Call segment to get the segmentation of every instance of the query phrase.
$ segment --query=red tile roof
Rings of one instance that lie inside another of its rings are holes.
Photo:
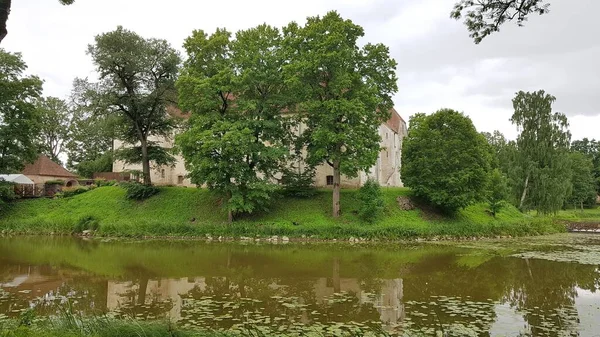
[[[44,155],[40,155],[37,160],[33,163],[27,164],[21,173],[25,175],[33,175],[46,176],[57,177],[74,178],[78,177]]]
[[[391,116],[385,124],[393,131],[398,134],[399,133],[400,133],[402,123],[404,123],[404,121],[402,118],[394,108],[390,109]]]

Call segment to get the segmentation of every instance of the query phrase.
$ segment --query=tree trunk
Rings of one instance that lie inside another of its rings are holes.
[[[520,200],[519,208],[522,212],[526,196],[528,187],[529,178],[529,174],[528,174],[525,181],[524,185],[524,189]]]
[[[228,210],[228,223],[231,224],[233,222],[234,218],[232,210],[226,204],[226,206]],[[228,191],[227,196],[226,203],[228,203],[232,196],[230,191],[229,193]]]
[[[146,185],[151,185],[150,166],[148,154],[148,144],[146,139],[141,140],[142,163],[143,175],[143,183]]]
[[[5,37],[6,37],[7,33],[7,26],[6,26],[8,18],[10,13],[11,5],[11,0],[0,0],[0,44]]]
[[[337,219],[340,215],[340,187],[341,177],[340,168],[340,164],[339,160],[333,163],[333,217]]]
[[[334,291],[334,293],[340,293],[341,291],[340,267],[340,262],[338,257],[334,257],[333,266],[332,280]]]
[[[140,283],[138,291],[138,304],[141,305],[145,304],[146,295],[149,278],[146,276],[142,276],[140,280]]]

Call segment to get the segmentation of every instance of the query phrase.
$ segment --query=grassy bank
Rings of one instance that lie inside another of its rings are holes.
[[[551,219],[525,215],[512,207],[505,208],[494,218],[487,211],[486,204],[479,204],[468,207],[452,217],[444,216],[425,207],[407,211],[399,208],[396,198],[409,196],[409,189],[394,188],[384,189],[385,211],[383,216],[373,224],[364,223],[356,214],[359,204],[356,190],[342,190],[342,215],[338,220],[331,217],[331,191],[320,191],[314,198],[306,199],[278,198],[268,213],[256,214],[238,220],[230,225],[226,225],[226,215],[219,206],[219,202],[206,190],[191,188],[163,187],[159,194],[143,202],[127,200],[123,189],[116,187],[102,187],[70,198],[23,200],[13,203],[0,218],[0,231],[7,233],[41,234],[70,234],[75,230],[99,225],[96,235],[133,237],[150,236],[206,236],[247,237],[276,235],[293,237],[312,236],[323,239],[359,237],[366,238],[405,239],[411,238],[444,236],[459,237],[511,235],[515,236],[540,234],[561,231],[561,227],[554,224]]]

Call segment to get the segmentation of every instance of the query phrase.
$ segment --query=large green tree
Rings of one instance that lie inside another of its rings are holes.
[[[143,180],[145,184],[151,184],[150,167],[153,156],[159,165],[173,162],[174,158],[169,154],[167,149],[161,147],[159,142],[153,141],[151,137],[171,137],[176,124],[176,120],[167,114],[167,107],[176,103],[175,83],[181,59],[177,51],[172,48],[167,41],[153,38],[146,39],[131,31],[118,26],[117,30],[96,36],[94,45],[90,45],[88,49],[100,78],[100,82],[89,87],[95,90],[92,100],[96,106],[95,111],[102,110],[119,118],[118,137],[128,145],[124,150],[122,158],[131,163],[141,163],[143,170]]]
[[[0,173],[11,173],[20,171],[25,163],[33,161],[37,155],[38,149],[35,141],[39,133],[40,121],[39,114],[35,104],[42,91],[42,81],[36,76],[25,76],[24,72],[27,68],[19,53],[9,53],[0,48]]]
[[[287,108],[289,97],[281,70],[286,61],[282,54],[281,35],[278,29],[265,25],[238,32],[233,40],[229,32],[220,29],[210,36],[201,31],[196,31],[186,41],[184,45],[189,57],[183,69],[178,85],[181,106],[192,113],[187,130],[177,137],[177,144],[185,159],[192,181],[199,185],[205,185],[222,196],[231,222],[236,214],[252,212],[266,207],[275,188],[274,177],[280,170],[290,152],[286,141],[290,134],[286,118],[282,113]]]
[[[464,22],[470,34],[476,44],[480,43],[483,39],[495,32],[499,31],[501,25],[507,22],[515,20],[519,26],[523,26],[529,15],[534,14],[542,15],[548,13],[550,5],[544,0],[460,0],[455,5],[450,15],[452,19],[457,19],[465,18]]]
[[[591,159],[593,166],[592,170],[596,186],[596,193],[600,195],[600,142],[593,139],[584,138],[581,140],[576,140],[572,142],[571,146],[571,150],[574,151],[579,152]]]
[[[68,156],[67,161],[67,167],[82,176],[91,178],[95,172],[108,172],[112,171],[113,158],[113,143],[116,136],[116,128],[121,117],[110,114],[105,114],[103,110],[95,111],[98,107],[94,101],[96,94],[96,88],[90,86],[86,80],[75,79],[71,96],[71,103],[73,114],[69,134],[69,138],[65,145],[66,151]]]
[[[486,187],[491,158],[489,149],[485,137],[478,133],[470,119],[457,111],[449,109],[442,109],[431,115],[417,114],[410,119],[408,135],[403,142],[401,171],[404,184],[412,189],[416,195],[424,198],[433,204],[449,212],[453,212],[485,198]]]
[[[572,191],[567,203],[576,207],[580,207],[583,211],[583,206],[595,206],[597,193],[596,192],[596,184],[593,172],[593,164],[591,158],[580,152],[575,151],[570,154],[570,158],[572,170],[571,182],[572,184]]]
[[[55,162],[62,164],[59,155],[64,152],[64,146],[69,137],[70,127],[72,119],[72,113],[68,105],[64,100],[54,97],[41,98],[37,102],[37,106],[41,121],[40,126],[40,132],[38,141],[41,151]]]
[[[389,118],[389,112],[393,105],[392,96],[397,92],[396,63],[389,55],[389,50],[385,45],[368,43],[361,47],[357,41],[365,35],[362,27],[342,18],[337,12],[330,12],[322,17],[310,17],[303,27],[291,22],[284,30],[286,51],[290,62],[283,67],[286,78],[292,89],[292,95],[297,101],[297,111],[305,127],[303,135],[306,146],[306,161],[312,165],[327,163],[333,170],[333,217],[340,216],[340,188],[341,174],[351,177],[357,176],[360,171],[366,171],[375,164],[380,150],[380,139],[378,128],[382,122]]]
[[[545,214],[558,211],[562,206],[570,191],[571,183],[570,162],[568,152],[570,141],[570,134],[568,130],[568,120],[564,114],[552,111],[552,105],[556,98],[541,90],[536,92],[518,92],[513,100],[514,113],[511,118],[511,122],[521,130],[516,142],[518,153],[516,164],[520,169],[521,174],[519,188],[521,196],[519,202],[519,209],[533,209]]]
[[[7,29],[7,22],[11,9],[11,0],[0,0],[0,44],[6,36],[8,32]],[[69,5],[75,2],[72,0],[59,0],[59,4],[60,3],[64,5]]]

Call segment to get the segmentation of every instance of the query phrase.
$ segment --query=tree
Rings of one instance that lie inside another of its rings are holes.
[[[302,135],[307,152],[306,160],[310,166],[326,163],[333,169],[333,217],[340,216],[340,188],[341,174],[351,177],[357,176],[360,171],[366,171],[375,164],[380,150],[378,128],[390,115],[389,111],[393,107],[392,96],[397,90],[397,79],[395,73],[396,62],[390,57],[388,48],[381,44],[367,44],[360,48],[357,42],[364,34],[364,29],[349,20],[345,20],[336,12],[329,12],[323,17],[310,17],[303,28],[292,22],[284,30],[286,51],[291,61],[283,67],[287,82],[291,87],[293,97],[297,100],[296,110],[305,129]]]
[[[507,197],[507,179],[498,168],[492,170],[490,174],[488,189],[488,194],[487,199],[491,213],[495,217],[500,210],[505,206]]]
[[[40,118],[34,102],[39,98],[42,90],[42,81],[36,76],[23,76],[24,72],[27,68],[19,53],[9,53],[0,48],[0,172],[5,173],[19,172],[26,162],[32,162],[37,156],[37,145],[34,140],[38,137]]]
[[[452,18],[458,20],[465,16],[465,24],[470,34],[476,44],[478,44],[485,38],[495,32],[499,31],[501,25],[515,19],[519,26],[523,26],[529,15],[534,14],[544,15],[548,13],[550,4],[545,2],[545,0],[461,0],[455,4],[450,16]]]
[[[39,144],[41,151],[57,163],[61,164],[59,156],[64,150],[64,145],[69,137],[70,126],[72,118],[72,114],[68,106],[65,101],[55,97],[40,98],[37,102],[37,107],[41,120],[40,127]]]
[[[572,142],[571,146],[571,150],[574,151],[579,152],[591,159],[593,166],[592,170],[595,182],[596,189],[596,193],[600,195],[600,142],[594,139],[590,140],[588,138],[584,138],[581,140],[577,140]]]
[[[583,211],[584,204],[586,206],[593,206],[596,202],[596,182],[593,173],[593,164],[590,158],[579,152],[572,152],[570,156],[572,171],[572,176],[571,180],[572,186],[572,191],[567,203],[576,207],[580,207]]]
[[[8,33],[7,28],[7,22],[11,9],[11,0],[0,0],[0,44]],[[75,0],[59,0],[59,3],[66,5],[71,5]]]
[[[176,104],[176,94],[174,86],[181,59],[177,51],[172,48],[167,41],[158,39],[145,39],[131,31],[118,27],[115,31],[95,36],[96,44],[88,46],[88,53],[92,58],[100,77],[100,82],[89,87],[94,90],[93,101],[97,109],[119,118],[118,137],[135,150],[126,154],[136,153],[137,157],[127,157],[133,162],[141,163],[143,168],[143,183],[151,185],[150,170],[151,154],[159,154],[156,158],[169,158],[169,162],[173,162],[174,158],[169,156],[168,151],[151,141],[149,137],[170,137],[176,125],[176,120],[167,114],[167,106]],[[148,151],[154,145],[154,151]]]
[[[449,109],[442,109],[431,115],[417,114],[411,118],[408,136],[403,142],[401,172],[405,185],[411,188],[416,195],[449,212],[454,212],[484,198],[491,158],[485,138],[477,132],[471,120],[459,112]]]
[[[192,113],[187,130],[175,139],[186,161],[186,166],[194,183],[206,186],[223,197],[230,223],[236,214],[247,213],[266,208],[275,189],[274,175],[279,172],[290,151],[286,140],[289,136],[289,126],[283,113],[288,105],[288,96],[281,70],[285,61],[281,52],[281,34],[278,29],[265,25],[254,28],[238,32],[232,41],[230,32],[220,29],[210,36],[201,31],[196,31],[186,41],[184,45],[189,57],[183,68],[178,84],[181,106]]]
[[[518,156],[516,165],[520,167],[521,175],[519,208],[523,210],[527,208],[534,209],[541,213],[546,214],[558,211],[564,203],[568,195],[570,187],[570,162],[568,154],[568,149],[570,142],[570,134],[568,130],[568,120],[564,114],[552,112],[552,103],[557,99],[541,90],[533,93],[520,91],[513,100],[514,113],[511,118],[511,122],[516,125],[521,131],[517,139]]]
[[[116,130],[120,117],[114,114],[106,114],[101,105],[93,100],[97,98],[98,86],[91,85],[86,79],[75,79],[73,85],[70,104],[73,112],[69,133],[69,139],[65,146],[68,155],[67,162],[67,168],[76,171],[80,176],[91,178],[95,172],[112,172],[113,158],[113,143],[116,136]]]

